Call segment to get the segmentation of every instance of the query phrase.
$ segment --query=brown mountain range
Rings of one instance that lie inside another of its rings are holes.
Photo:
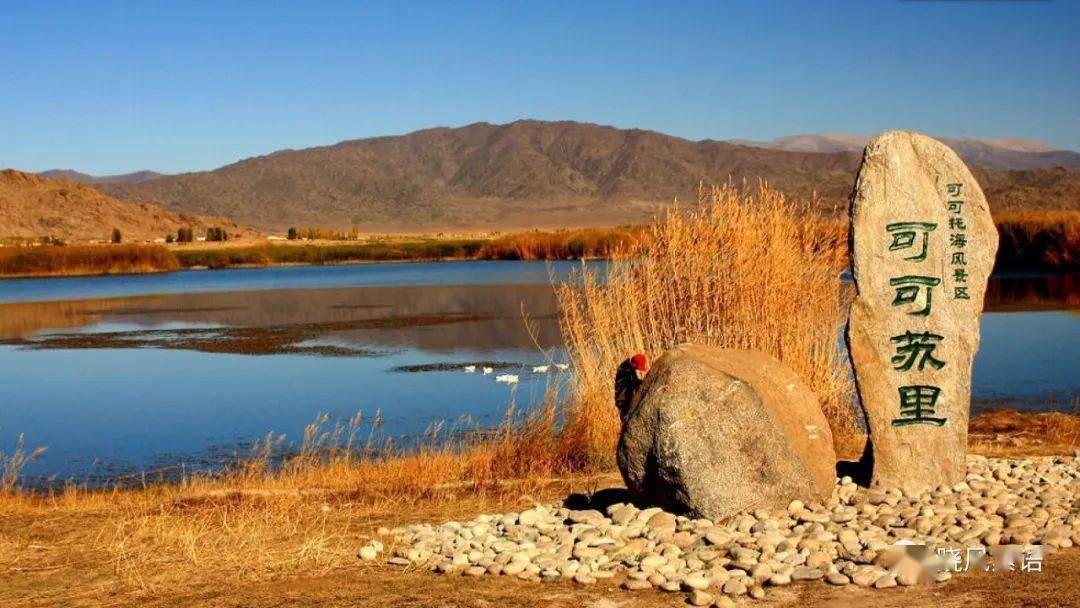
[[[966,163],[1000,170],[1024,170],[1062,167],[1072,170],[1080,169],[1080,153],[1066,150],[1057,150],[1042,142],[1022,139],[982,139],[937,137],[941,141],[951,147]],[[767,142],[743,140],[730,140],[734,143],[797,152],[849,152],[860,153],[871,137],[845,134],[811,134],[781,137]]]
[[[175,233],[179,227],[192,226],[199,235],[209,226],[225,227],[232,234],[246,234],[251,232],[221,218],[176,213],[148,203],[135,203],[112,198],[87,185],[66,179],[46,178],[13,170],[0,170],[0,237],[20,237],[33,238],[49,236],[67,241],[98,240],[110,239],[113,228],[120,228],[125,240],[151,240]]]
[[[171,210],[225,216],[246,224],[279,230],[287,226],[359,226],[364,230],[470,229],[622,224],[643,221],[673,199],[692,201],[697,183],[764,179],[799,198],[818,192],[821,212],[834,213],[845,208],[860,155],[849,151],[821,153],[782,150],[707,140],[696,142],[645,130],[626,130],[583,123],[524,120],[504,125],[480,123],[458,128],[435,128],[399,136],[368,138],[302,150],[287,150],[249,159],[211,171],[167,176],[141,182],[98,184],[99,189],[120,198],[158,202]],[[975,165],[974,169],[996,210],[1023,208],[1080,209],[1080,173],[1061,168],[1005,171]]]

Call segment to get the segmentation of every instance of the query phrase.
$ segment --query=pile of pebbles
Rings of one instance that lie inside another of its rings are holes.
[[[440,525],[422,524],[378,531],[391,539],[389,556],[378,540],[361,548],[361,559],[467,576],[501,575],[546,582],[570,580],[585,586],[607,578],[629,590],[655,589],[689,593],[688,601],[695,606],[731,605],[731,596],[764,597],[769,587],[819,579],[829,584],[883,588],[949,579],[952,572],[928,570],[905,551],[897,551],[897,542],[957,548],[1039,544],[1059,548],[1080,545],[1080,451],[1076,456],[1018,459],[969,458],[966,481],[908,496],[898,488],[859,487],[846,477],[840,480],[828,504],[806,504],[795,500],[784,510],[755,509],[720,523],[674,515],[657,508],[640,509],[626,502],[578,510],[559,505],[538,505],[519,513],[482,515],[468,522],[450,521]]]

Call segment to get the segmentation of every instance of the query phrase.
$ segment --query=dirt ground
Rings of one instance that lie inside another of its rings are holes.
[[[276,581],[226,590],[208,590],[143,605],[152,606],[249,606],[270,607],[293,606],[331,607],[348,606],[400,606],[460,608],[539,607],[632,608],[647,607],[688,606],[685,593],[627,592],[614,585],[595,585],[587,588],[563,583],[546,584],[492,577],[469,578],[433,575],[427,572],[396,572],[383,568],[359,569],[354,572],[338,573],[331,576],[290,581]],[[939,607],[1080,606],[1080,550],[1071,549],[1045,559],[1044,573],[970,574],[941,585],[875,590],[830,587],[819,582],[772,589],[764,601],[745,600],[740,603],[750,606],[786,606],[893,607],[932,606]]]
[[[147,566],[137,579],[123,575],[116,554],[99,550],[102,514],[91,512],[71,516],[58,511],[46,517],[30,513],[0,517],[0,549],[0,606],[5,608],[114,606],[275,608],[289,606],[333,607],[374,606],[469,608],[536,607],[630,608],[687,606],[685,593],[631,592],[620,589],[618,578],[585,587],[569,583],[532,583],[504,577],[469,578],[363,563],[348,554],[321,567],[308,563],[278,567],[271,575],[219,570],[212,558],[200,569],[194,553],[181,569],[183,577],[167,576],[152,585],[141,586],[141,577],[154,578],[154,570],[171,569],[167,562]],[[741,605],[776,606],[988,607],[1005,606],[1080,606],[1080,548],[1057,551],[1044,558],[1043,573],[965,573],[944,584],[877,590],[831,587],[818,581],[771,589],[764,601],[742,600]],[[330,527],[351,530],[342,550],[354,552],[377,527],[421,521],[446,521],[452,513],[446,505],[432,505],[393,513],[339,505],[330,513]],[[521,496],[516,499],[456,505],[455,520],[494,510],[519,508],[532,500]],[[251,548],[236,548],[237,553],[251,552]],[[303,517],[315,517],[316,507]]]

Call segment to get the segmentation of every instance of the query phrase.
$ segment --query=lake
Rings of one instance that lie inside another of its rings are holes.
[[[252,443],[273,430],[295,440],[320,412],[342,420],[360,411],[370,419],[379,414],[378,436],[408,441],[444,420],[459,428],[497,425],[511,400],[525,408],[566,378],[554,367],[534,372],[533,367],[563,361],[550,276],[564,276],[576,263],[456,262],[268,268],[80,278],[0,280],[0,451],[9,452],[22,432],[29,446],[48,446],[46,454],[26,470],[31,483],[71,480],[90,484],[147,471],[187,471],[247,453]],[[1080,393],[1080,274],[1011,274],[994,277],[988,291],[982,346],[974,367],[973,388],[977,406],[1008,406],[1034,409],[1074,407]],[[518,375],[516,385],[496,381],[499,374]],[[466,366],[492,367],[492,373],[464,372]]]

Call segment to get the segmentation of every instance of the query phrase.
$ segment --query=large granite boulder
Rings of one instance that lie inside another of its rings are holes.
[[[831,432],[815,395],[791,370],[772,357],[756,351],[714,348],[684,344],[672,349],[657,360],[625,417],[616,457],[627,487],[637,499],[669,509],[718,520],[746,509],[786,507],[792,500],[821,500],[829,496],[835,484],[836,459]]]
[[[910,492],[963,481],[965,474],[972,362],[979,345],[979,324],[986,285],[994,263],[999,238],[984,196],[976,180],[960,158],[944,144],[917,133],[894,131],[877,136],[866,148],[851,201],[853,271],[857,294],[851,309],[847,337],[862,406],[866,414],[871,440],[869,452],[873,482],[899,486]]]

